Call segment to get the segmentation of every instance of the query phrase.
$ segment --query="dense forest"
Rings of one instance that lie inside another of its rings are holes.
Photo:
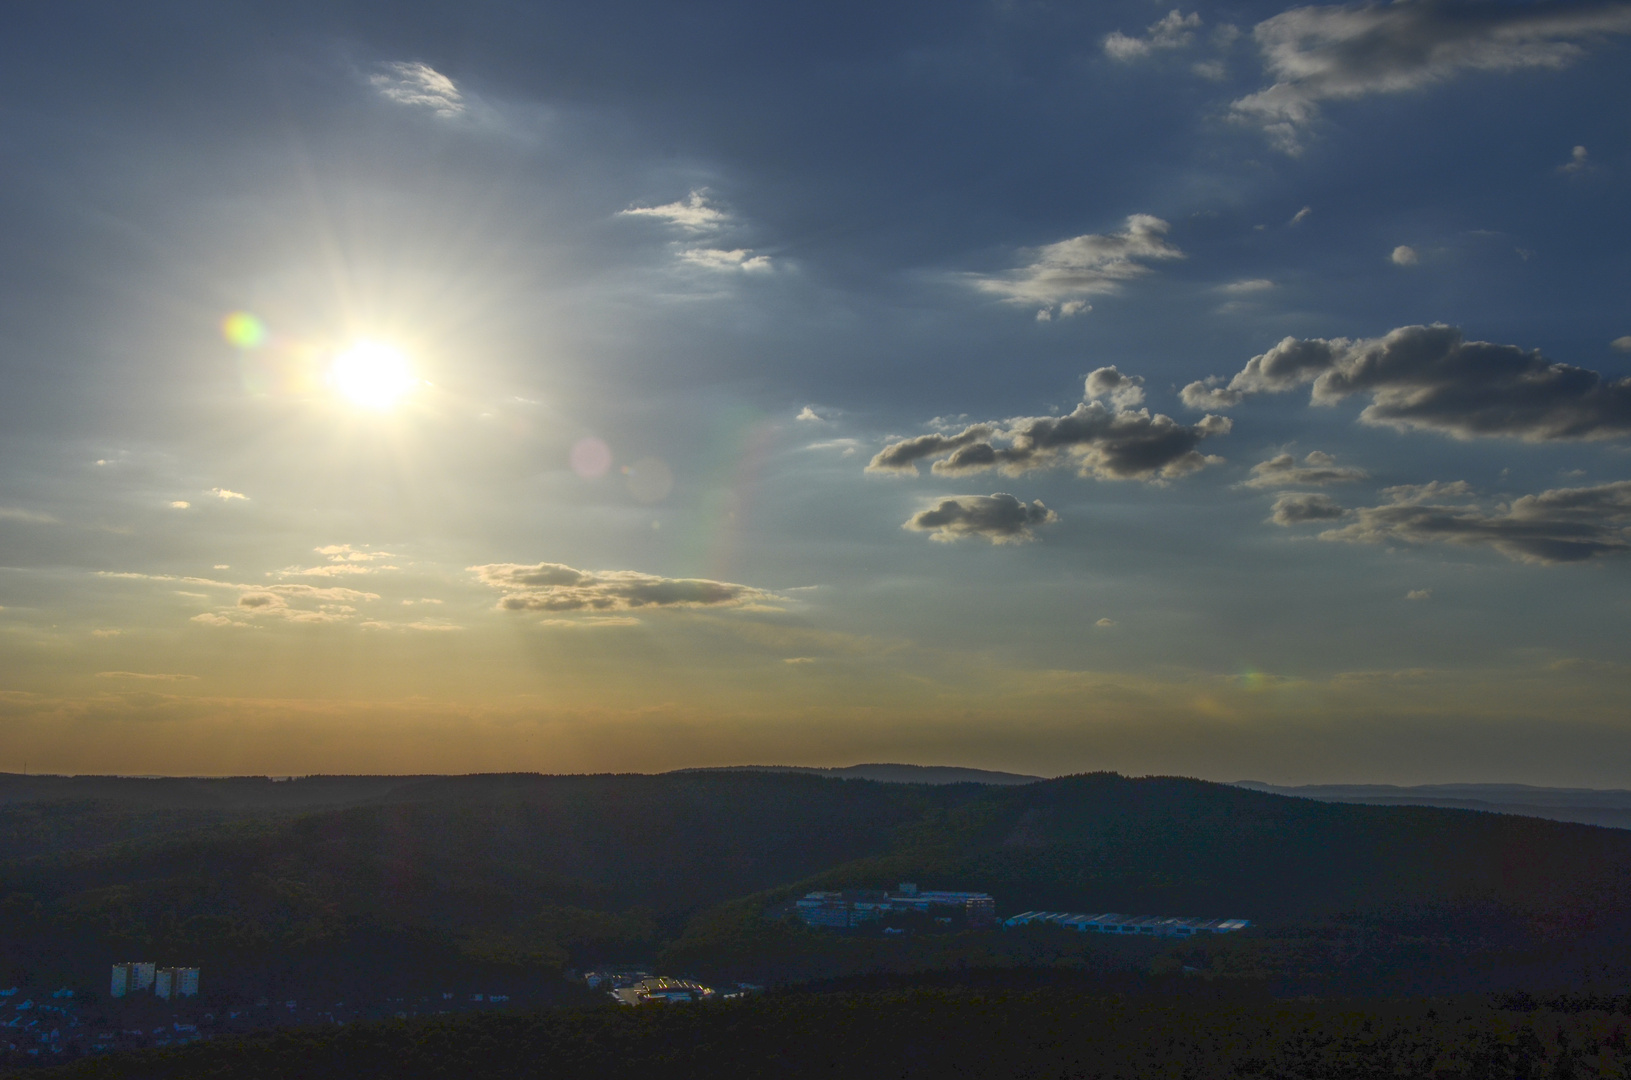
[[[856,972],[1041,965],[1088,971],[1188,971],[1215,979],[1274,979],[1284,993],[1432,993],[1622,985],[1631,980],[1631,832],[1469,811],[1318,803],[1192,780],[1093,774],[1019,785],[885,783],[793,773],[722,771],[655,775],[162,780],[0,778],[0,976],[100,988],[111,958],[159,954],[206,968],[207,991],[257,995],[268,981],[409,985],[471,971],[508,985],[561,986],[563,970],[607,963],[655,963],[672,973],[773,984]],[[885,887],[899,881],[993,893],[1002,915],[1033,908],[1251,918],[1255,928],[1235,937],[1158,947],[1040,928],[1016,932],[916,926],[902,935],[814,930],[777,916],[789,899],[811,888]]]
[[[344,1080],[375,1076],[409,1080],[493,1076],[562,1079],[655,1074],[673,1080],[724,1077],[1053,1077],[1304,1080],[1396,1077],[1441,1080],[1527,1080],[1625,1075],[1631,1064],[1629,1001],[1616,998],[1536,1002],[1529,1000],[1276,1001],[1177,988],[1105,996],[1063,986],[1012,988],[967,986],[777,994],[701,1006],[554,1010],[519,1016],[481,1015],[442,1020],[294,1031],[86,1060],[65,1068],[12,1074],[54,1080]]]

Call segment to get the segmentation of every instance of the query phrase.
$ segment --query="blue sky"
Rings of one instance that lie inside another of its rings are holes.
[[[1095,768],[1286,781],[1502,780],[1612,786],[1630,765],[1627,552],[1631,545],[1630,4],[1169,5],[1109,4],[686,5],[58,5],[14,17],[2,43],[0,337],[0,768],[127,772],[583,770],[890,759],[1055,773]]]

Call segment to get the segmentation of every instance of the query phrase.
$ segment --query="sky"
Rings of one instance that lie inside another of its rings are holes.
[[[1273,3],[829,2],[80,3],[8,12],[0,59],[0,771],[157,774],[651,771],[692,766],[903,761],[1058,774],[1098,769],[1282,782],[1627,784],[1631,733],[1631,2],[1431,2],[1285,7]]]

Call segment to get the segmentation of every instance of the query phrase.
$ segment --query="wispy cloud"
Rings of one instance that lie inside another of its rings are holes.
[[[0,507],[0,520],[16,521],[33,524],[59,524],[58,519],[47,513],[14,507]]]
[[[209,490],[208,493],[224,501],[241,500],[248,501],[248,496],[244,494],[224,488],[217,487]]]
[[[1262,489],[1274,489],[1302,486],[1324,486],[1361,481],[1370,477],[1365,470],[1349,466],[1338,466],[1331,455],[1318,451],[1310,451],[1299,465],[1291,453],[1283,453],[1253,466],[1250,479],[1244,482],[1244,486]]]
[[[1589,487],[1554,489],[1508,501],[1483,501],[1463,482],[1402,486],[1383,490],[1389,501],[1381,505],[1343,510],[1321,495],[1289,496],[1285,499],[1321,500],[1319,513],[1280,515],[1277,502],[1275,522],[1286,526],[1351,517],[1351,523],[1319,534],[1323,540],[1364,543],[1443,544],[1490,547],[1512,559],[1539,564],[1574,562],[1631,552],[1631,480]]]
[[[663,205],[646,207],[631,207],[620,212],[620,216],[642,217],[656,220],[696,233],[717,231],[730,224],[732,219],[730,214],[709,202],[706,190],[698,189],[691,192],[687,198]]]
[[[104,679],[174,682],[183,681],[195,681],[200,677],[189,674],[155,673],[148,673],[124,671],[104,671],[96,673],[95,677]]]
[[[1147,262],[1185,258],[1184,253],[1163,239],[1170,228],[1169,223],[1153,215],[1136,214],[1129,217],[1123,230],[1106,234],[1085,234],[1031,250],[1029,263],[997,275],[969,274],[966,279],[977,289],[1001,297],[1005,302],[1038,307],[1038,318],[1073,315],[1092,309],[1088,298],[1118,292],[1124,282],[1153,272]]]
[[[1261,127],[1282,151],[1300,153],[1309,127],[1317,120],[1322,102],[1419,90],[1471,71],[1508,72],[1528,68],[1563,68],[1584,55],[1587,44],[1604,36],[1631,32],[1631,5],[1620,3],[1560,3],[1513,5],[1424,2],[1296,7],[1257,24],[1252,33],[1274,84],[1232,103],[1234,118]]]
[[[439,116],[447,118],[457,117],[466,112],[467,107],[461,92],[452,80],[427,64],[417,61],[399,61],[380,64],[381,70],[369,77],[369,82],[382,97],[397,104],[427,109]]]
[[[776,594],[749,586],[705,579],[673,579],[631,571],[582,571],[561,564],[541,563],[537,564],[486,564],[467,568],[484,584],[503,592],[498,607],[510,611],[599,612],[652,608],[736,607],[774,603]]]
[[[1195,31],[1203,24],[1199,12],[1186,16],[1175,9],[1148,27],[1145,35],[1141,37],[1130,36],[1117,31],[1106,36],[1102,42],[1105,53],[1115,60],[1127,62],[1149,56],[1155,51],[1176,49],[1189,45],[1193,40]]]

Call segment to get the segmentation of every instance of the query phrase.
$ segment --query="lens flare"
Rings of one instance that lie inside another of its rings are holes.
[[[337,392],[355,404],[374,411],[388,411],[419,384],[407,359],[400,350],[381,342],[360,341],[335,357],[329,368],[329,382]]]
[[[612,453],[607,444],[598,438],[586,437],[573,445],[569,457],[571,467],[577,475],[585,479],[596,479],[606,474],[612,463]]]
[[[259,318],[247,312],[239,311],[228,315],[222,320],[221,328],[224,339],[234,347],[245,350],[257,348],[265,342],[267,335],[267,328]]]

